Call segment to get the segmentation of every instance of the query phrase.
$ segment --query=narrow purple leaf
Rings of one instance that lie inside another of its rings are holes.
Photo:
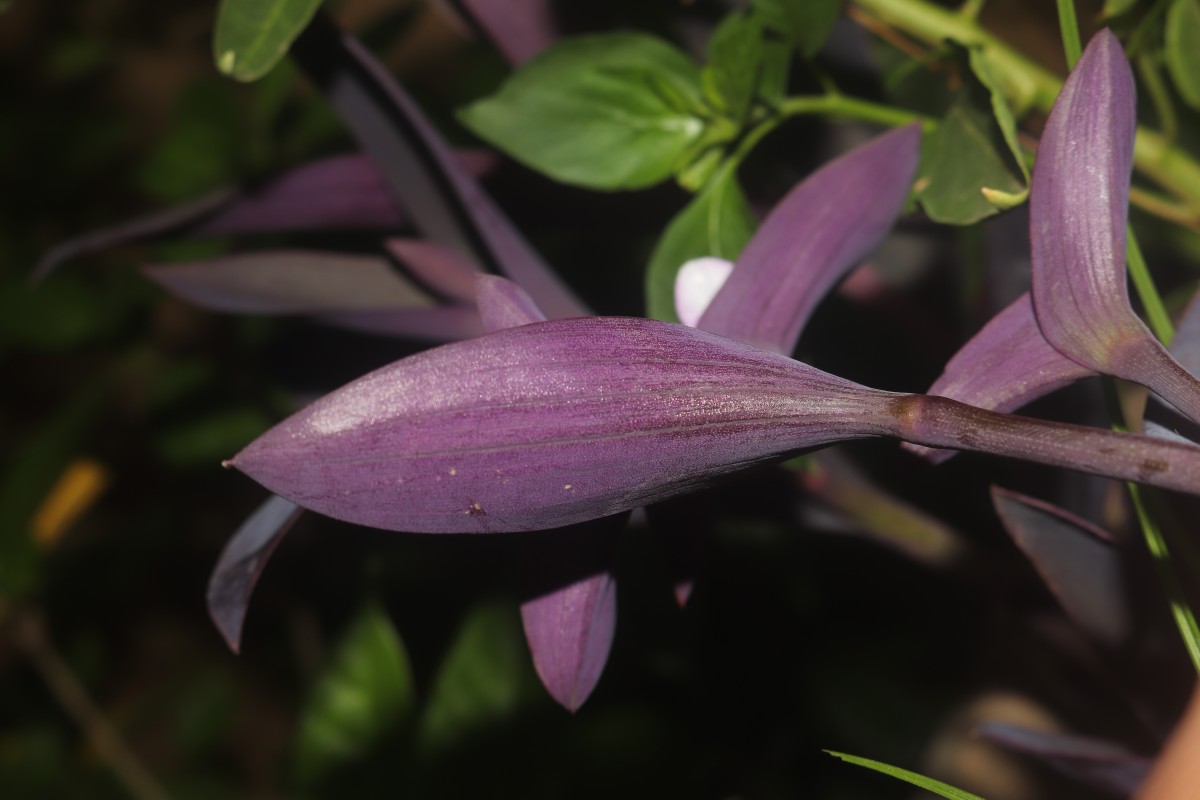
[[[1095,373],[1062,355],[1046,341],[1036,323],[1030,298],[1027,292],[994,317],[953,356],[927,393],[953,399],[974,406],[1002,412],[1013,411],[1040,397]],[[954,455],[953,451],[905,445],[906,449],[939,463]]]
[[[995,508],[1005,528],[1028,558],[1063,608],[1082,628],[1106,646],[1117,647],[1132,634],[1134,616],[1121,558],[1108,533],[1088,522],[1048,503],[993,486],[992,497]]]
[[[1192,297],[1178,323],[1175,336],[1171,343],[1170,352],[1183,368],[1194,375],[1200,375],[1200,290]]]
[[[402,227],[406,222],[378,171],[368,158],[359,154],[343,154],[318,160],[290,171],[256,189],[248,190],[233,203],[227,205],[187,232],[193,235],[222,235],[313,230],[390,230]]]
[[[378,62],[354,38],[342,35],[324,14],[319,13],[292,46],[291,54],[326,95],[331,105],[379,167],[382,174],[425,237],[451,247],[487,268],[507,275],[528,290],[550,317],[576,316],[587,312],[585,307],[543,261],[454,156],[448,147],[414,102]]]
[[[485,329],[489,332],[546,320],[546,318],[526,292],[513,282],[499,276],[479,275],[476,282],[477,291],[476,304]]]
[[[239,527],[222,552],[210,579],[207,594],[209,614],[227,644],[234,653],[239,653],[241,635],[250,598],[268,560],[303,510],[282,497],[272,495]]]
[[[1034,308],[1039,326],[1051,345],[1084,367],[1146,385],[1195,421],[1200,421],[1200,383],[1172,358],[1133,311],[1129,303],[1125,264],[1126,228],[1136,117],[1133,75],[1116,37],[1106,28],[1095,35],[1063,87],[1046,124],[1032,178],[1030,205]]]
[[[897,395],[866,388],[792,360],[684,326],[630,318],[579,318],[524,325],[417,354],[359,379],[297,413],[256,440],[229,462],[272,490],[328,516],[381,528],[422,532],[494,532],[553,528],[605,516],[696,489],[726,474],[795,452],[841,440],[886,434],[894,425],[891,409]]]
[[[285,250],[236,255],[204,261],[144,267],[146,275],[180,298],[205,308],[230,313],[288,314],[311,314],[391,310],[434,307],[435,301],[414,285],[382,258],[312,251]]]
[[[523,63],[539,53],[560,37],[551,0],[455,0],[453,5],[491,40],[510,63],[516,65]]]
[[[991,722],[980,726],[975,734],[1010,750],[1030,756],[1068,777],[1114,797],[1131,798],[1148,774],[1152,764],[1150,759],[1133,753],[1122,746],[1103,740],[1073,735],[1040,731],[1005,723]]]
[[[423,240],[392,238],[385,241],[384,246],[394,258],[399,261],[416,280],[434,292],[447,298],[466,304],[473,304],[475,299],[475,281],[480,272],[455,250],[437,243]]]
[[[795,188],[777,205],[739,257],[733,271],[700,320],[699,327],[781,353],[790,353],[813,309],[826,293],[883,240],[903,208],[918,163],[921,129],[917,124],[892,131],[823,166]]]
[[[120,245],[169,234],[212,214],[216,210],[230,203],[237,194],[234,188],[223,188],[215,191],[186,205],[159,212],[78,236],[57,245],[45,253],[33,270],[31,280],[36,283],[42,281],[61,265],[76,258],[96,253]]]
[[[733,270],[734,264],[727,260],[715,257],[701,257],[682,264],[676,277],[674,297],[676,313],[683,324],[693,327],[697,327],[702,316]]]
[[[536,671],[552,697],[572,713],[584,703],[597,684],[610,652],[616,625],[616,580],[611,570],[616,554],[616,543],[629,518],[626,513],[589,524],[569,527],[538,540],[533,551],[538,558],[526,567],[532,587],[532,598],[522,603],[521,611],[524,628]],[[567,585],[547,590],[540,587],[555,576],[567,576]]]

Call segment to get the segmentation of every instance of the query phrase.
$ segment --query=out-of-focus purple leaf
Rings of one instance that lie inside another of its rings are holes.
[[[887,133],[822,167],[795,188],[777,205],[738,258],[734,270],[703,315],[698,327],[778,352],[790,354],[809,315],[828,290],[882,241],[901,211],[917,165],[922,130],[916,124]]]
[[[868,389],[775,354],[683,326],[631,318],[579,318],[531,324],[426,351],[369,374],[307,407],[256,440],[229,462],[272,490],[329,516],[381,528],[422,532],[495,532],[554,528],[605,516],[696,489],[722,476],[787,454],[841,440],[887,434],[894,426],[892,393]]]
[[[429,308],[435,305],[434,300],[407,280],[385,260],[377,257],[299,250],[241,254],[204,261],[144,267],[145,274],[178,297],[202,307],[229,313],[308,314]]]
[[[39,282],[64,263],[79,257],[138,240],[165,235],[183,228],[227,205],[238,195],[234,188],[225,188],[213,192],[189,204],[125,222],[112,227],[96,230],[71,239],[52,248],[45,254],[34,268],[31,278],[34,282]]]
[[[1117,38],[1105,28],[1094,36],[1064,86],[1047,121],[1034,168],[1030,202],[1033,302],[1038,324],[1049,343],[1072,360],[1090,369],[1144,384],[1194,420],[1200,421],[1200,383],[1168,354],[1130,307],[1125,266],[1126,227],[1136,119],[1134,77]]]
[[[454,0],[453,5],[491,40],[510,63],[516,65],[523,63],[539,53],[559,38],[552,0]]]
[[[385,241],[385,247],[395,259],[402,263],[411,275],[430,290],[447,298],[471,305],[475,298],[475,280],[481,273],[459,253],[446,246],[424,240],[392,238]]]
[[[941,568],[953,563],[965,552],[965,545],[960,534],[942,522],[879,487],[846,456],[833,448],[811,455],[796,472],[797,482],[809,492],[845,517],[850,523],[850,530],[904,554],[923,564]]]
[[[292,46],[292,55],[324,92],[327,99],[378,166],[381,173],[425,237],[454,248],[490,270],[505,274],[528,290],[547,314],[553,317],[576,316],[587,313],[586,308],[548,267],[451,153],[447,145],[411,99],[378,62],[354,38],[343,36],[323,14],[319,13]]]
[[[680,322],[691,327],[696,327],[707,308],[730,275],[734,267],[733,263],[725,259],[710,256],[690,260],[681,266],[676,277],[675,290],[675,306]]]
[[[349,229],[386,230],[397,229],[405,224],[405,219],[378,171],[367,157],[358,154],[345,154],[326,158],[301,166],[255,189],[249,190],[188,231],[191,235],[225,235],[289,231]]]
[[[1013,411],[1038,398],[1095,373],[1062,355],[1045,340],[1035,320],[1030,296],[1027,292],[994,317],[952,357],[939,377],[929,389],[928,394],[946,397],[975,406],[1002,412]],[[936,450],[905,444],[905,448],[938,464],[954,455],[954,451]]]
[[[1108,534],[1096,526],[1048,503],[993,486],[992,497],[995,508],[1005,528],[1028,558],[1066,612],[1086,631],[1107,646],[1117,647],[1132,634],[1134,615],[1120,555]]]
[[[429,308],[418,308],[394,311],[359,311],[318,314],[315,319],[325,324],[349,330],[376,335],[418,339],[435,343],[455,341],[475,337],[485,332],[477,312],[474,308],[453,305]]]
[[[618,538],[628,519],[627,513],[590,523],[546,534],[547,539],[536,541],[537,559],[526,566],[532,598],[522,603],[521,612],[525,632],[536,671],[552,697],[569,711],[575,712],[591,694],[605,666],[615,632],[617,582],[611,571]],[[545,590],[540,586],[556,576],[567,576],[568,584]]]
[[[222,552],[210,579],[207,594],[209,614],[227,644],[234,653],[239,652],[241,634],[250,598],[268,560],[302,511],[297,505],[281,497],[273,495],[250,516],[235,533]]]
[[[1151,759],[1132,753],[1122,746],[1107,741],[1074,735],[1037,731],[1006,723],[991,722],[980,726],[975,734],[1010,750],[1030,756],[1064,775],[1113,797],[1131,798],[1147,775],[1151,766]]]
[[[546,320],[546,318],[526,292],[513,282],[500,276],[480,275],[477,279],[477,291],[476,304],[485,329],[489,332]]]

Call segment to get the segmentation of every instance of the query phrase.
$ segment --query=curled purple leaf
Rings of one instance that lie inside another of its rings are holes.
[[[883,240],[903,208],[918,163],[921,128],[916,124],[883,135],[822,167],[795,188],[778,204],[738,258],[734,270],[702,316],[698,327],[777,352],[790,353],[813,309],[828,291]]]
[[[525,291],[515,283],[499,276],[479,275],[476,281],[476,304],[485,329],[489,332],[546,320],[545,316]]]
[[[1104,29],[1092,39],[1055,102],[1040,143],[1031,186],[1030,206],[1034,311],[1041,330],[1052,346],[1085,368],[1144,384],[1193,419],[1200,422],[1200,383],[1171,357],[1130,307],[1125,266],[1126,227],[1136,119],[1134,78],[1116,36]]]
[[[1040,397],[1095,373],[1062,355],[1045,340],[1035,320],[1030,297],[1027,292],[994,317],[952,357],[939,377],[929,389],[928,394],[946,397],[974,406],[1002,412],[1013,411]],[[936,450],[906,444],[905,448],[938,464],[955,454],[952,450]]]
[[[1063,608],[1083,629],[1105,645],[1115,647],[1127,640],[1133,630],[1134,614],[1121,558],[1108,533],[1088,522],[1048,503],[993,486],[992,497],[995,508],[1006,530],[1025,554]]]
[[[279,496],[271,496],[236,531],[222,552],[211,576],[207,593],[208,613],[233,653],[239,652],[242,629],[251,595],[269,559],[302,511],[297,505]]]
[[[380,528],[424,532],[494,532],[553,528],[605,516],[689,491],[760,462],[835,441],[886,434],[892,425],[891,405],[896,395],[866,388],[792,360],[690,328],[634,318],[578,318],[525,325],[420,353],[370,374],[321,399],[264,434],[229,462],[272,490],[326,515]]]
[[[1006,723],[990,722],[981,726],[975,731],[978,736],[1008,749],[1034,758],[1068,777],[1114,797],[1129,798],[1135,794],[1149,772],[1151,765],[1150,759],[1133,753],[1122,746],[1107,741],[1074,735],[1039,731]]]

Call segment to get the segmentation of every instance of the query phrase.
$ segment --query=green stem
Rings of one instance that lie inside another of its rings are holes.
[[[930,44],[939,45],[948,38],[967,45],[979,46],[988,65],[1016,114],[1021,115],[1032,110],[1049,111],[1062,85],[1062,79],[1037,65],[979,26],[977,22],[925,0],[854,0],[858,6],[889,26]],[[1200,209],[1200,163],[1176,147],[1159,132],[1138,127],[1134,157],[1136,170],[1176,197],[1192,210]]]
[[[915,122],[921,122],[927,131],[935,127],[936,121],[917,112],[834,93],[820,95],[791,97],[784,100],[779,107],[780,116],[785,117],[807,115],[817,115],[838,117],[892,127],[896,127]]]
[[[1073,69],[1081,54],[1082,49],[1078,24],[1073,0],[1057,0],[1057,8],[1064,48],[1068,69]]]
[[[1200,674],[1200,627],[1185,595],[1163,534],[1146,510],[1139,485],[1128,483],[1128,488],[1147,546],[1155,566],[1160,584],[1167,597],[1172,616],[1179,630],[1181,637],[1196,670]]]
[[[1155,336],[1166,346],[1171,345],[1175,332],[1173,324],[1150,274],[1131,225],[1127,231],[1127,254],[1128,270],[1133,284],[1145,311],[1148,323]]]

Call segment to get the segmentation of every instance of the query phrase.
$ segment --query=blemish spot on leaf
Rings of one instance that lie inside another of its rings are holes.
[[[469,516],[484,516],[486,513],[478,502],[472,502],[469,506],[465,513]]]
[[[234,51],[230,50],[226,50],[220,54],[217,62],[217,66],[220,72],[227,75],[232,75],[234,70],[236,59],[236,55]]]

